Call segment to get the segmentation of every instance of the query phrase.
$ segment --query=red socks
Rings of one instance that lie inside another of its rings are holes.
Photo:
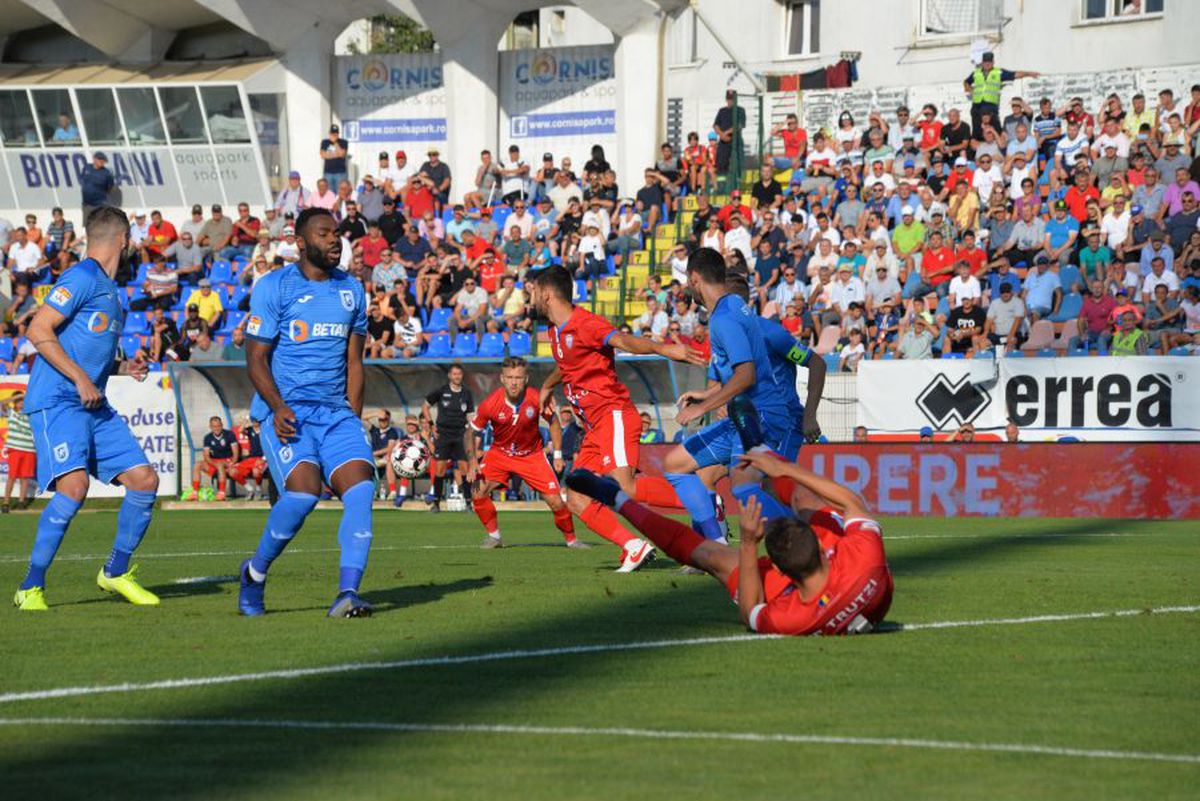
[[[192,483],[192,487],[193,491],[199,491],[202,483],[198,480],[194,480]]]
[[[613,512],[598,501],[592,501],[579,516],[586,526],[601,537],[623,548],[631,540],[636,539],[619,521]]]
[[[562,533],[566,542],[570,543],[576,539],[571,511],[565,506],[563,506],[558,509],[553,511],[553,516],[555,525]]]
[[[659,548],[676,561],[682,564],[691,564],[690,558],[695,549],[706,540],[684,523],[657,514],[636,501],[631,500],[624,503],[619,510],[622,515]]]
[[[497,511],[491,498],[487,496],[477,498],[473,498],[472,505],[474,510],[486,531],[489,535],[495,534],[498,530],[498,526]]]
[[[635,499],[640,503],[664,508],[681,509],[685,508],[669,481],[664,477],[640,475],[635,478]]]

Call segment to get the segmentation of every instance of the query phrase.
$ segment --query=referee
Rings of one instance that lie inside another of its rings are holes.
[[[447,370],[447,384],[426,396],[421,413],[423,419],[432,422],[434,434],[434,467],[431,493],[426,497],[430,511],[436,512],[440,510],[440,500],[447,495],[445,488],[447,473],[452,470],[454,484],[460,488],[464,498],[469,495],[461,486],[467,471],[467,460],[464,445],[464,436],[468,420],[475,409],[472,395],[464,386],[464,371],[461,365],[454,364]],[[430,414],[433,409],[437,409],[436,418]]]

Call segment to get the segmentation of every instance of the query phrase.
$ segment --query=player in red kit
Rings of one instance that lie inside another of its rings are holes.
[[[545,409],[539,404],[539,392],[528,386],[528,364],[520,357],[508,357],[503,361],[500,379],[502,385],[482,402],[468,425],[464,446],[468,461],[467,479],[474,484],[473,507],[487,533],[481,548],[503,547],[492,492],[508,485],[511,476],[516,475],[541,495],[553,513],[555,523],[563,535],[568,548],[588,548],[575,537],[571,513],[562,499],[556,473],[545,457],[539,423],[543,417],[548,421],[557,469],[561,470],[561,425],[553,408]],[[476,436],[490,424],[493,432],[493,444],[480,461],[477,456]]]
[[[744,466],[755,468],[770,478],[787,477],[828,508],[799,510],[798,515],[772,519],[764,523],[758,498],[751,497],[742,509],[740,523],[741,543],[737,548],[704,538],[682,523],[656,514],[622,492],[613,480],[576,469],[565,478],[569,488],[611,506],[675,560],[707,572],[722,583],[738,605],[742,621],[755,633],[792,635],[833,635],[869,632],[881,623],[890,607],[893,585],[882,542],[880,526],[871,516],[864,500],[850,489],[765,451],[753,451],[742,456]],[[767,556],[759,558],[759,544],[765,540]]]
[[[638,354],[655,354],[677,361],[703,366],[708,363],[701,355],[682,344],[665,344],[618,331],[605,319],[571,303],[574,282],[570,272],[559,266],[540,271],[527,283],[535,310],[550,321],[551,346],[557,366],[542,385],[539,403],[544,410],[552,401],[554,388],[561,383],[564,395],[586,431],[574,460],[574,466],[611,476],[630,496],[649,503],[679,507],[679,503],[669,483],[660,477],[633,478],[639,455],[640,418],[627,389],[615,373],[615,350]],[[653,554],[653,547],[627,530],[609,509],[578,493],[568,491],[567,506],[594,532],[623,548],[622,562],[617,572],[632,572]]]

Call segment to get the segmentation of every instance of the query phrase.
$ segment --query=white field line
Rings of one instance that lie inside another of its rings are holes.
[[[136,553],[135,560],[158,559],[244,556],[252,552],[252,547],[240,550]],[[1061,533],[1048,532],[1044,534],[1026,536],[1048,538],[1125,538],[1161,536],[1157,533],[1113,532],[1103,533]],[[425,545],[372,545],[372,552],[422,550],[478,550],[478,545],[461,544]],[[976,539],[988,539],[1004,535],[988,534],[975,535],[965,534],[902,534],[884,536],[885,542],[900,540]],[[55,562],[107,560],[109,553],[97,554],[72,554],[57,556]],[[291,554],[338,553],[340,548],[288,548],[287,553]],[[0,556],[0,564],[29,562],[26,555]],[[1200,526],[1194,532],[1188,531],[1183,534],[1200,533]],[[1178,531],[1167,536],[1179,536]]]
[[[258,672],[116,684],[65,687],[40,690],[0,693],[0,704],[106,694],[193,688],[258,681],[299,679],[308,677],[368,671],[400,670],[405,669],[612,652],[666,649],[704,645],[742,643],[781,638],[773,635],[742,634],[726,636],[631,642],[590,644],[536,649],[526,649],[387,661],[346,663],[305,668],[283,669]],[[1193,605],[1022,617],[914,623],[898,627],[898,631],[916,631],[997,625],[1014,625],[1132,617],[1148,614],[1200,613],[1200,605]]]
[[[743,742],[773,744],[878,746],[915,749],[998,753],[1091,759],[1145,761],[1191,764],[1200,764],[1200,755],[1051,746],[1046,745],[935,740],[931,739],[773,733],[663,730],[620,727],[547,726],[508,724],[434,724],[428,723],[234,719],[142,719],[51,717],[0,719],[0,726],[151,727],[299,730],[453,734],[493,734],[560,737],[565,736]]]

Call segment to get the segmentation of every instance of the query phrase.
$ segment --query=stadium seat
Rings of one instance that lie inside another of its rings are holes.
[[[975,352],[972,358],[975,359],[992,359],[994,356],[994,350],[980,350]]]
[[[250,294],[250,287],[245,285],[238,285],[229,296],[230,308],[237,308],[242,300],[244,298]]]
[[[223,319],[217,331],[218,335],[229,335],[242,321],[247,316],[245,312],[234,310],[225,312]]]
[[[473,357],[477,355],[478,351],[478,344],[473,334],[467,334],[458,335],[453,344],[452,351],[452,355],[457,358]]]
[[[835,353],[828,353],[823,355],[823,358],[826,364],[827,370],[833,372],[837,372],[839,368],[839,356]]]
[[[443,359],[450,358],[451,354],[451,344],[449,334],[441,333],[430,338],[426,351],[421,355],[425,358],[436,359]]]
[[[22,362],[19,366],[16,374],[20,375],[24,375],[30,372],[29,366],[30,362],[27,360]]]
[[[587,288],[587,281],[584,279],[578,279],[576,282],[576,296],[575,301],[580,303],[589,301],[590,300]]]
[[[1193,352],[1186,347],[1182,346],[1172,348],[1169,350],[1167,355],[1176,356],[1188,356],[1193,355]]]
[[[1086,348],[1072,348],[1067,351],[1066,355],[1069,357],[1086,357],[1090,355],[1090,350]]]
[[[685,436],[685,430],[680,427],[675,433],[671,440],[672,443],[681,443]]]
[[[208,276],[209,280],[214,284],[224,284],[233,283],[233,271],[230,262],[225,260],[215,260],[211,265]]]
[[[1021,349],[1030,352],[1035,352],[1050,347],[1055,337],[1054,325],[1051,321],[1043,319],[1032,323],[1028,339]]]
[[[505,354],[505,342],[502,334],[496,333],[485,333],[482,338],[477,355],[481,357],[496,358],[503,358]]]
[[[505,223],[511,212],[511,208],[506,205],[500,205],[493,208],[492,216],[499,232],[505,231]]]
[[[453,310],[445,307],[432,310],[427,324],[424,330],[429,333],[434,333],[445,332],[449,330],[449,321],[453,314]]]
[[[128,335],[140,335],[149,333],[149,329],[146,312],[130,312],[125,319],[123,331],[122,333]]]
[[[532,350],[532,341],[530,335],[525,332],[514,332],[510,334],[508,346],[510,355],[515,356],[529,356]]]
[[[1083,300],[1080,294],[1072,292],[1064,296],[1058,312],[1049,318],[1050,322],[1061,323],[1073,319],[1078,318],[1082,310]]]
[[[1079,269],[1072,265],[1065,265],[1059,269],[1059,278],[1064,292],[1074,292],[1078,291],[1074,287],[1078,286],[1082,287],[1082,278]]]
[[[941,356],[942,359],[965,359],[965,353],[945,352]]]
[[[1021,358],[1025,355],[1022,351],[1018,350],[1014,350],[1006,353],[1006,358]]]
[[[13,339],[8,337],[0,337],[0,360],[5,361],[11,361],[14,356],[16,348]]]
[[[143,344],[141,337],[136,335],[123,335],[120,340],[121,349],[127,357],[131,357],[138,349],[142,348]]]
[[[815,352],[822,355],[829,354],[833,352],[841,335],[841,330],[839,325],[828,325],[823,329],[818,342],[814,349]]]
[[[951,311],[948,297],[943,297],[939,299],[934,315],[935,315],[935,319],[938,316],[948,317]]]
[[[1057,351],[1052,348],[1046,347],[1048,348],[1043,348],[1036,352],[1036,356],[1042,358],[1052,358],[1057,356]]]
[[[153,265],[149,263],[144,263],[139,265],[134,278],[129,282],[133,285],[140,287],[147,277],[148,271]]]

